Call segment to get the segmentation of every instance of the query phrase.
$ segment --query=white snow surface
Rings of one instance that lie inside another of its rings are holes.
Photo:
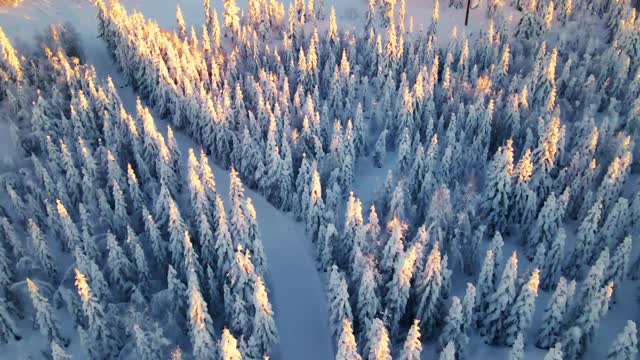
[[[273,355],[273,359],[334,359],[335,347],[328,328],[328,312],[322,274],[317,271],[310,239],[305,233],[303,224],[295,222],[290,214],[279,211],[253,190],[247,189],[246,196],[251,197],[255,206],[268,264],[267,283],[280,339]],[[127,111],[135,114],[136,95],[131,87],[126,86],[103,41],[97,37],[97,12],[92,0],[28,0],[16,8],[0,6],[0,24],[14,45],[31,44],[34,34],[42,32],[49,24],[71,23],[80,34],[87,64],[94,65],[100,78],[112,77]],[[617,302],[602,320],[593,342],[583,358],[590,360],[604,359],[610,345],[629,319],[640,321],[640,312],[636,299],[637,281],[627,281],[619,291]],[[147,18],[153,18],[163,28],[175,28],[175,9],[180,4],[187,26],[200,26],[204,21],[201,0],[119,0],[129,10],[139,10]],[[374,191],[384,182],[388,170],[395,167],[395,154],[389,153],[382,169],[373,168],[370,159],[360,159],[355,171],[354,192],[362,201],[364,209],[368,209],[375,197]],[[31,316],[26,316],[20,323],[23,340],[0,346],[0,359],[44,359],[48,346],[37,330],[33,330]],[[445,44],[453,28],[473,34],[487,26],[488,22],[482,6],[471,11],[468,28],[464,28],[464,11],[447,8],[447,0],[440,2],[439,44]],[[335,6],[339,27],[355,29],[364,17],[367,5],[367,0],[325,0],[327,15],[331,5]],[[538,328],[550,294],[540,291],[537,300],[533,323],[525,340],[525,359],[542,359],[546,351],[533,347],[535,332]],[[407,22],[413,17],[415,30],[429,25],[435,0],[406,0]],[[470,341],[468,355],[470,359],[506,359],[510,348],[485,345],[480,336],[474,335]],[[62,308],[56,314],[62,321],[64,335],[73,339],[67,351],[77,359],[85,359],[85,355],[66,309]],[[229,171],[217,166],[210,160],[219,193],[228,207]],[[467,281],[475,284],[476,277],[468,277],[461,272],[454,272],[452,294],[462,298]],[[186,135],[176,130],[175,136],[184,157],[189,148],[199,149],[199,145]],[[436,343],[432,338],[423,344],[422,359],[437,359]],[[505,238],[504,257],[519,247],[519,238]],[[0,147],[10,141],[7,128],[0,127]],[[155,117],[157,128],[166,136],[167,120]],[[525,257],[519,257],[519,269],[525,269],[529,265]],[[211,4],[221,12],[222,0],[214,0]],[[247,6],[246,0],[237,0],[238,5],[244,10]],[[568,232],[568,246],[573,243],[573,230]],[[634,249],[634,259],[639,249]],[[513,22],[520,15],[514,14]]]

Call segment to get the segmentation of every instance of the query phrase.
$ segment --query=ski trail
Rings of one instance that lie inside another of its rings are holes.
[[[253,200],[268,264],[267,282],[270,300],[273,306],[275,321],[279,332],[280,342],[275,348],[273,359],[329,359],[333,357],[328,321],[329,317],[324,288],[321,278],[316,269],[316,264],[309,237],[305,234],[303,225],[293,221],[291,214],[282,212],[269,204],[263,196],[250,189],[246,189],[245,195]],[[111,76],[127,111],[135,115],[136,95],[131,87],[125,86],[124,81],[104,46],[99,48],[95,43],[90,46],[92,50],[87,52],[87,63],[94,65],[99,77],[104,78]],[[216,188],[225,203],[225,208],[229,209],[228,191],[229,185],[229,171],[219,167],[209,158],[216,181]],[[186,158],[189,148],[193,148],[198,154],[199,145],[183,132],[174,129],[174,135],[182,153],[186,172]],[[168,120],[156,118],[154,113],[157,128],[166,137]],[[84,33],[85,40],[103,42],[95,38],[96,31],[90,34]]]

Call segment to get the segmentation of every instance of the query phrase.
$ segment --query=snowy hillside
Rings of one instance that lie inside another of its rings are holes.
[[[33,0],[12,8],[0,5],[0,333],[0,353],[19,359],[420,359],[636,359],[637,350],[640,206],[638,167],[640,120],[640,26],[636,13],[638,0],[484,0],[470,12],[469,27],[464,26],[466,0],[295,0],[291,5],[274,0],[157,1],[153,0]]]

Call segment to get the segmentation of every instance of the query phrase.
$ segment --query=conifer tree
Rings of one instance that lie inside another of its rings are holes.
[[[624,280],[628,271],[629,264],[632,244],[632,240],[630,236],[627,236],[624,241],[617,246],[612,257],[606,272],[606,282],[613,281],[616,286],[614,289],[614,297],[616,293],[616,290]]]
[[[256,279],[254,297],[255,316],[253,322],[253,331],[249,340],[250,353],[255,357],[265,356],[269,357],[273,345],[278,342],[278,334],[273,317],[273,311],[267,295],[266,289],[261,278],[258,276]]]
[[[481,326],[482,322],[486,315],[489,305],[489,296],[494,292],[495,284],[494,277],[495,265],[494,254],[492,250],[488,250],[476,284],[477,293],[475,305],[474,309],[475,321],[478,326]]]
[[[367,359],[372,359],[389,360],[391,359],[389,334],[382,320],[375,318],[368,328],[368,334],[367,345],[364,350],[367,355]]]
[[[383,168],[382,167],[385,161],[386,151],[386,140],[388,132],[385,128],[381,133],[376,141],[374,150],[373,159],[374,165],[379,168]]]
[[[553,346],[555,347],[550,348],[548,352],[546,354],[543,360],[563,360],[562,343],[558,342]]]
[[[543,266],[542,264],[541,270],[540,287],[545,290],[548,290],[554,287],[561,274],[562,262],[564,258],[564,250],[566,235],[564,229],[560,228],[549,249],[545,256]]]
[[[439,243],[435,243],[433,248],[427,259],[427,262],[417,284],[416,290],[418,298],[417,317],[421,321],[422,329],[422,334],[430,334],[434,327],[439,321],[438,313],[440,309],[442,298],[443,270],[439,248]]]
[[[468,334],[473,323],[473,309],[475,305],[476,301],[476,288],[471,283],[467,283],[467,289],[464,294],[464,298],[462,300],[462,323],[461,328],[463,333]]]
[[[358,322],[362,328],[366,329],[374,318],[378,315],[381,310],[381,306],[379,298],[377,294],[377,286],[374,269],[372,265],[367,265],[360,280],[357,296],[356,310]]]
[[[57,267],[55,263],[55,260],[52,254],[42,232],[34,220],[30,218],[27,223],[29,235],[36,259],[44,271],[53,279],[57,279]]]
[[[508,359],[511,360],[523,360],[524,358],[524,340],[523,333],[518,333],[513,343],[509,352],[509,356]]]
[[[511,194],[511,178],[513,170],[513,155],[512,140],[508,140],[504,148],[500,147],[497,151],[489,165],[487,176],[487,183],[483,198],[481,202],[481,208],[491,227],[499,231],[504,231],[506,224],[506,218],[509,207],[509,203]]]
[[[51,352],[52,360],[72,360],[72,357],[66,352],[64,350],[61,346],[54,341],[52,341],[51,344]]]
[[[576,237],[576,246],[567,263],[565,274],[571,278],[575,278],[579,276],[582,268],[590,262],[592,258],[596,241],[596,235],[599,227],[602,205],[600,201],[596,201],[587,214],[580,225]]]
[[[453,342],[458,356],[463,357],[464,352],[469,340],[463,329],[464,327],[464,317],[463,308],[459,298],[454,296],[447,316],[445,319],[445,325],[438,339],[439,348],[443,349],[448,343]]]
[[[118,352],[120,347],[120,342],[109,318],[105,312],[103,305],[93,294],[87,282],[86,276],[79,271],[78,268],[74,268],[75,276],[75,284],[82,303],[82,310],[87,319],[87,330],[81,328],[85,333],[83,344],[91,357],[107,357],[111,354]]]
[[[217,267],[219,275],[224,278],[230,269],[234,258],[234,248],[228,226],[225,211],[222,200],[219,195],[217,195],[215,205],[216,203],[217,222],[215,247],[217,255]]]
[[[516,294],[515,283],[517,275],[517,258],[515,250],[503,272],[501,279],[494,292],[490,294],[486,313],[481,330],[481,334],[485,335],[487,343],[504,343],[506,334],[504,332],[509,309],[515,298]]]
[[[0,303],[0,343],[7,343],[13,340],[19,341],[22,338],[20,334],[11,310],[9,301],[3,296]]]
[[[410,293],[411,281],[418,255],[417,247],[412,246],[407,253],[397,259],[392,280],[386,286],[387,290],[385,300],[387,306],[385,312],[388,317],[388,321],[391,325],[391,334],[396,336],[398,329],[398,325],[404,314]]]
[[[422,349],[422,345],[420,337],[420,329],[419,320],[415,319],[413,323],[409,330],[408,334],[403,347],[400,354],[400,360],[419,360]]]
[[[536,346],[543,348],[549,348],[559,341],[566,316],[566,311],[570,302],[569,290],[565,279],[561,277],[545,309],[540,329],[538,331],[536,338]]]
[[[329,297],[330,319],[332,332],[336,337],[340,331],[340,324],[343,319],[347,319],[351,322],[353,318],[349,298],[347,283],[344,276],[341,272],[335,272],[336,276],[330,276],[328,293]]]
[[[631,360],[637,357],[638,351],[638,339],[636,323],[628,319],[627,324],[621,333],[620,332],[612,345],[607,355],[607,359],[624,360]]]
[[[439,360],[455,360],[456,358],[456,354],[455,345],[453,341],[450,341],[444,348],[441,352],[439,358]]]
[[[190,338],[193,348],[193,355],[196,360],[207,360],[216,359],[215,344],[211,330],[212,324],[212,320],[207,309],[207,305],[200,292],[196,275],[193,271],[188,274],[189,289],[188,287],[189,305],[187,316],[189,320],[189,332]]]
[[[242,360],[242,355],[238,347],[238,342],[228,329],[224,327],[219,344],[219,349],[222,360]]]
[[[362,357],[358,354],[357,349],[357,344],[355,338],[353,334],[352,323],[347,317],[342,320],[342,327],[339,339],[338,340],[337,349],[336,360],[362,360]]]
[[[517,336],[520,336],[527,331],[529,326],[530,326],[535,308],[535,300],[537,296],[539,281],[539,269],[535,269],[531,275],[527,283],[522,286],[519,293],[510,309],[504,325],[505,327],[505,343],[508,345],[513,345],[517,340]]]
[[[66,345],[69,341],[63,338],[59,329],[59,325],[49,301],[39,292],[39,288],[37,286],[31,279],[27,278],[26,280],[28,287],[30,296],[36,313],[35,318],[39,329],[42,335],[47,338],[48,341]]]
[[[527,255],[532,257],[534,255],[536,247],[541,243],[547,246],[549,245],[557,234],[557,232],[560,227],[563,214],[562,206],[557,199],[554,193],[551,193],[546,199],[542,208],[538,214],[534,226],[526,243]]]

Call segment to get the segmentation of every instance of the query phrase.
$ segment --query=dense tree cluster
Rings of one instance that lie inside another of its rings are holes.
[[[454,29],[446,46],[438,44],[439,1],[427,29],[416,31],[405,17],[405,0],[369,1],[363,32],[343,32],[331,7],[326,32],[316,25],[326,17],[323,0],[297,0],[287,9],[279,1],[250,0],[244,16],[233,0],[225,0],[221,23],[208,0],[204,0],[205,25],[187,30],[181,9],[176,10],[176,28],[169,32],[115,1],[97,1],[99,32],[127,82],[140,94],[135,115],[126,112],[111,80],[98,81],[94,69],[78,60],[72,37],[53,34],[45,47],[21,59],[0,28],[0,98],[11,111],[13,131],[32,164],[1,183],[13,209],[0,220],[0,341],[19,339],[13,285],[26,277],[38,329],[49,340],[53,357],[63,359],[67,340],[61,333],[48,298],[67,306],[88,355],[95,358],[115,357],[131,337],[140,359],[156,359],[183,328],[195,359],[261,358],[271,355],[278,336],[267,291],[268,271],[255,209],[243,186],[259,191],[272,204],[303,222],[316,252],[318,269],[325,273],[331,330],[339,359],[390,359],[394,344],[403,344],[398,353],[401,359],[419,359],[424,339],[436,339],[441,359],[463,359],[469,352],[470,337],[480,335],[487,343],[511,347],[509,358],[521,360],[528,345],[549,349],[545,359],[576,359],[584,354],[627,277],[640,277],[640,260],[630,259],[640,216],[640,193],[629,186],[640,125],[640,30],[631,1],[541,0],[487,1],[489,27],[473,38]],[[395,161],[372,204],[364,204],[353,191],[357,167],[370,160],[374,166],[389,168],[388,155]],[[611,359],[632,359],[637,352],[637,330],[631,320],[611,346]],[[208,159],[231,171],[227,211],[219,193]],[[540,290],[551,293],[539,328],[530,329]],[[452,276],[456,270],[471,278],[464,296],[452,296]],[[179,147],[173,131],[182,131],[203,147],[197,151]],[[73,257],[73,271],[63,269],[53,254],[62,251]],[[504,17],[509,5],[523,12],[512,27]],[[172,125],[160,130],[143,101]],[[589,37],[566,37],[565,31],[588,30]],[[518,245],[518,251],[504,253],[505,241]],[[462,1],[451,0],[447,6],[461,9]],[[535,344],[526,344],[527,334],[534,334]],[[606,28],[605,40],[594,29]]]

